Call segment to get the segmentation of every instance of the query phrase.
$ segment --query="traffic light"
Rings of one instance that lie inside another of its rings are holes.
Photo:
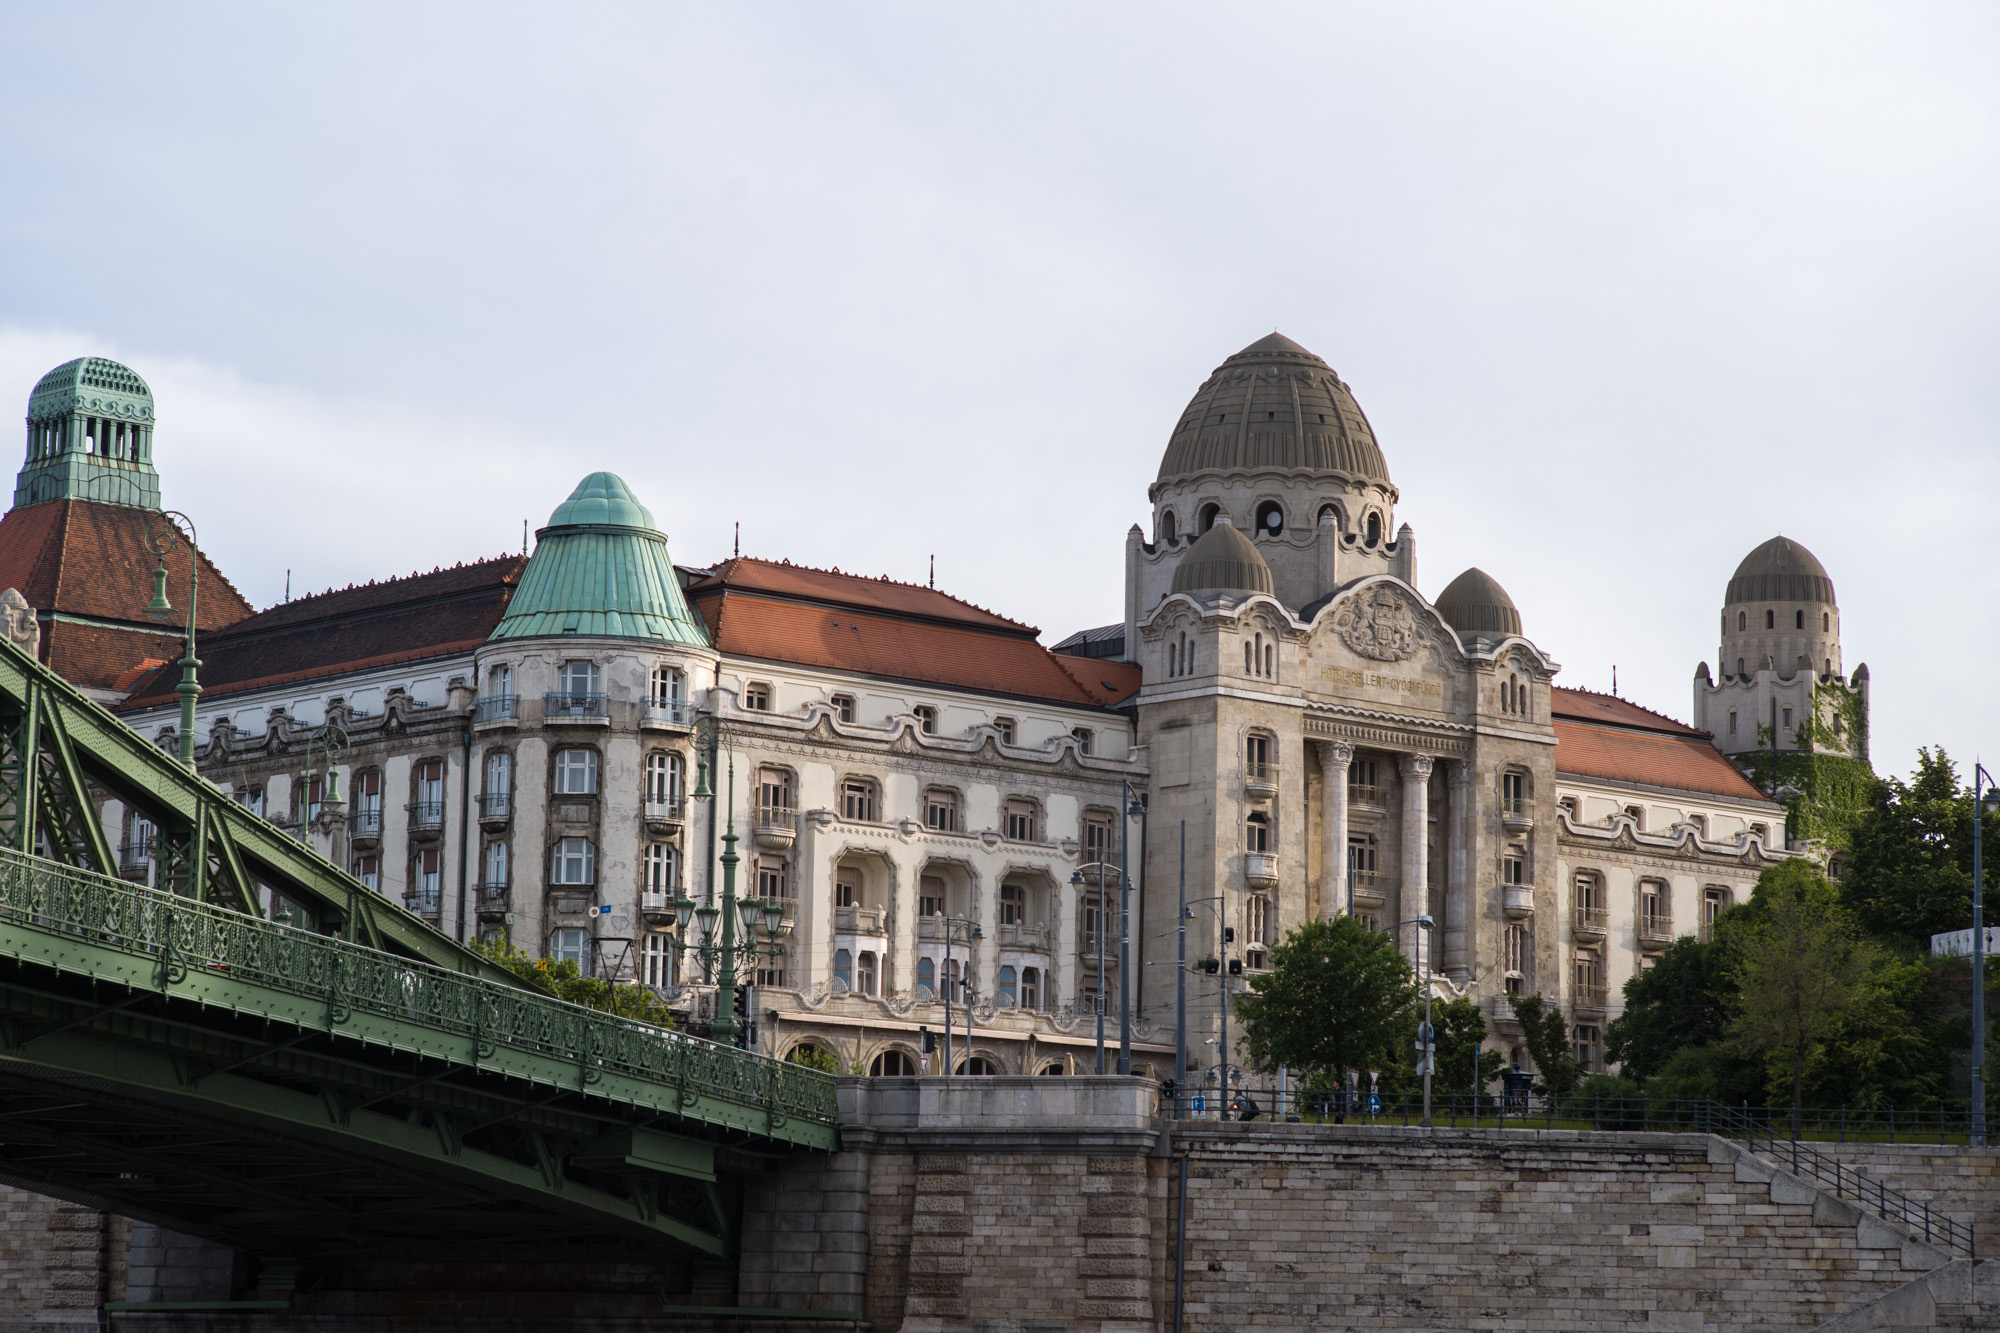
[[[1169,1078],[1162,1081],[1160,1087],[1160,1093],[1162,1097],[1170,1101],[1176,1098],[1178,1089],[1174,1079]]]
[[[929,1055],[935,1053],[935,1034],[926,1026],[920,1026],[920,1049],[922,1054]]]
[[[738,1024],[737,1044],[742,1048],[749,1049],[753,1047],[755,1042],[755,1030],[751,1015],[750,1000],[750,985],[738,985],[733,992],[733,1011]]]

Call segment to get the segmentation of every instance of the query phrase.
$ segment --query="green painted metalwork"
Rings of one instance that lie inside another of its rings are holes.
[[[636,639],[707,648],[707,631],[687,605],[674,572],[665,535],[657,530],[653,517],[621,479],[606,471],[587,475],[537,534],[538,543],[506,612],[490,636],[493,641],[565,636]]]

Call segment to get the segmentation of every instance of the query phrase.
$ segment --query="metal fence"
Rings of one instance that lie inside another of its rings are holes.
[[[332,1027],[361,1011],[461,1036],[474,1045],[504,1046],[560,1059],[587,1069],[586,1083],[610,1072],[677,1088],[681,1099],[695,1093],[821,1124],[837,1123],[836,1082],[819,1071],[653,1026],[156,890],[0,848],[0,921],[154,960],[155,983],[164,991],[198,969],[325,1003]]]

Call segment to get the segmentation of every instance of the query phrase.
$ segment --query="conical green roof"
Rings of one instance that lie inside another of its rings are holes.
[[[665,535],[658,531],[651,514],[620,477],[603,471],[585,477],[537,535],[538,543],[504,615],[488,641],[566,636],[649,640],[707,648],[707,632],[685,602],[669,556]]]

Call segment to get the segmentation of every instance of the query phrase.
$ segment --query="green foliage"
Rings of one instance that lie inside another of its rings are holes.
[[[1791,1105],[1802,1106],[1806,1067],[1844,1023],[1857,1022],[1869,1005],[1869,972],[1877,950],[1860,935],[1851,914],[1842,907],[1832,886],[1802,861],[1789,861],[1770,868],[1760,878],[1747,913],[1736,915],[1724,937],[1739,998],[1730,1033],[1745,1051],[1760,1053],[1788,1078]]]
[[[841,1061],[830,1049],[811,1043],[803,1043],[793,1048],[785,1057],[790,1062],[833,1075],[841,1072]]]
[[[1970,791],[1960,786],[1956,768],[1943,749],[1920,749],[1917,772],[1909,784],[1893,777],[1876,785],[1866,812],[1852,837],[1850,857],[1841,879],[1841,896],[1866,931],[1890,945],[1912,953],[1926,950],[1930,934],[1970,928],[1972,799]],[[2000,830],[2000,816],[1988,815],[1983,836],[1990,842]],[[1986,869],[1988,895],[2000,881],[1990,865]]]
[[[1641,1089],[1637,1083],[1620,1075],[1597,1073],[1584,1078],[1576,1088],[1572,1100],[1633,1098],[1641,1095]]]
[[[1433,1086],[1451,1094],[1466,1092],[1473,1086],[1474,1053],[1478,1052],[1478,1086],[1482,1090],[1505,1070],[1506,1062],[1502,1052],[1484,1049],[1482,1044],[1487,1034],[1487,1023],[1480,1006],[1468,997],[1459,997],[1442,1004],[1434,1004],[1432,1017],[1436,1060]]]
[[[1660,956],[1653,967],[1630,978],[1624,986],[1624,1012],[1609,1025],[1606,1034],[1606,1057],[1642,1087],[1682,1048],[1716,1042],[1726,1034],[1735,989],[1722,946],[1689,935],[1675,940]]]
[[[1868,808],[1878,780],[1867,761],[1842,754],[1800,750],[1774,753],[1765,749],[1735,756],[1757,785],[1770,792],[1789,785],[1801,794],[1787,804],[1787,835],[1795,841],[1820,840],[1836,854],[1846,851]]]
[[[1546,1006],[1539,993],[1514,998],[1512,1008],[1523,1029],[1524,1040],[1539,1076],[1534,1091],[1558,1101],[1567,1098],[1580,1082],[1582,1071],[1571,1042],[1567,1020],[1559,1007]]]
[[[1647,1096],[1669,1099],[1709,1099],[1733,1106],[1745,1104],[1765,1106],[1766,1062],[1741,1051],[1733,1042],[1722,1041],[1700,1046],[1686,1046],[1675,1052],[1646,1085]]]
[[[1828,1106],[1917,1108],[1936,1104],[1946,1083],[1948,1061],[1936,1018],[1938,993],[1933,981],[1934,964],[1927,960],[1901,960],[1879,954],[1865,978],[1855,1006],[1832,1023],[1808,1059],[1804,1075],[1806,1103]],[[1767,1088],[1781,1097],[1786,1089],[1782,1062],[1767,1067]]]
[[[481,953],[543,993],[568,1002],[664,1028],[675,1026],[667,1005],[650,988],[634,984],[624,984],[583,976],[574,962],[567,960],[532,959],[504,938],[483,940],[474,946]]]
[[[1398,953],[1390,937],[1370,929],[1350,915],[1310,921],[1294,929],[1271,951],[1270,970],[1252,979],[1250,992],[1236,1001],[1248,1057],[1257,1068],[1269,1070],[1283,1064],[1299,1071],[1341,1070],[1383,1064],[1399,1034],[1410,1029],[1411,1009],[1421,998],[1408,961]]]

